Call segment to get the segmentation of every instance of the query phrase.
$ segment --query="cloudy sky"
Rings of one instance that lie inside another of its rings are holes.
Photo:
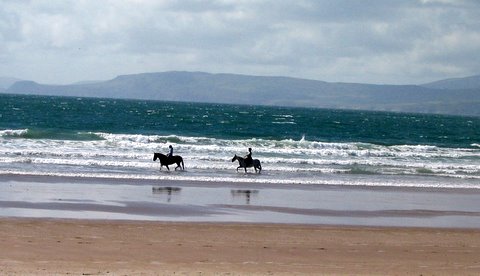
[[[201,71],[215,73],[233,73],[253,75],[288,76],[336,82],[418,84],[445,78],[458,77],[480,74],[480,1],[438,0],[387,1],[383,0],[290,1],[274,0],[269,1],[239,0],[207,1],[185,0],[43,0],[0,0],[0,76],[32,80],[42,83],[69,83],[86,80],[107,80],[123,74],[170,71]]]

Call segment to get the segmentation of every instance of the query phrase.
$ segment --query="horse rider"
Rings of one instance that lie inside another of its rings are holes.
[[[169,145],[169,153],[167,155],[168,159],[169,158],[173,157],[173,149],[172,145]]]
[[[246,164],[244,165],[249,166],[253,164],[252,153],[252,149],[250,148],[248,148],[249,153],[244,157],[245,161]]]

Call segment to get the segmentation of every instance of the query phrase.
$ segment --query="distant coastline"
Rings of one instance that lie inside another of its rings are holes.
[[[31,81],[12,81],[18,79],[6,78],[0,93],[63,96],[132,99],[233,104],[302,107],[403,112],[458,115],[480,116],[480,76],[443,80],[421,85],[386,85],[347,83],[335,83],[286,77],[271,77],[230,74],[213,74],[201,72],[174,72],[148,73],[119,76],[111,80],[82,82],[69,85],[51,85],[41,84]]]

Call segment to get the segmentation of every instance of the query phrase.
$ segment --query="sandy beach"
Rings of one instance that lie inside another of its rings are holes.
[[[353,227],[262,224],[193,223],[183,223],[38,219],[1,219],[0,227],[0,275],[170,275],[256,275],[328,274],[383,275],[401,274],[418,275],[472,275],[480,273],[480,230],[405,228]]]
[[[448,189],[385,187],[366,187],[319,185],[278,185],[270,184],[159,180],[91,178],[0,175],[0,217],[76,219],[151,221],[184,222],[253,223],[328,225],[399,227],[449,228],[467,228],[480,229],[480,189]]]
[[[464,189],[436,189],[326,186],[312,185],[271,185],[267,184],[103,179],[93,179],[3,175],[0,182],[0,275],[257,275],[327,274],[384,275],[388,274],[445,275],[471,275],[480,273],[479,191]]]

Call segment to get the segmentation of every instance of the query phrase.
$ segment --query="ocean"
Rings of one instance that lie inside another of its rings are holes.
[[[67,177],[120,179],[212,181],[273,184],[328,185],[447,188],[467,188],[480,189],[480,118],[456,116],[280,107],[108,99],[19,95],[0,95],[0,175],[62,176]],[[182,155],[186,171],[160,169],[159,163],[152,160],[154,152],[168,153],[168,145],[173,145],[175,155]],[[234,155],[246,156],[249,146],[253,151],[253,158],[261,160],[263,171],[257,175],[251,167],[248,172],[236,171],[238,163],[230,161]]]

